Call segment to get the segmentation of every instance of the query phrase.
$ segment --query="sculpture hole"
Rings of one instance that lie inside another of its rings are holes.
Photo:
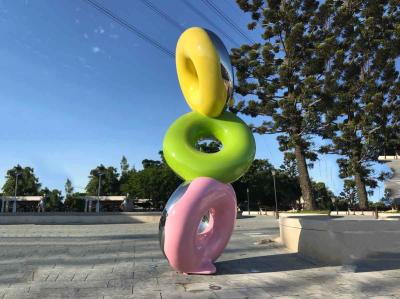
[[[192,82],[192,89],[197,89],[198,85],[198,75],[195,67],[191,59],[186,59],[185,64],[186,64],[186,68],[188,72],[188,74],[191,78]]]
[[[221,142],[217,139],[213,137],[204,137],[206,138],[202,138],[196,142],[195,147],[198,151],[206,153],[216,153],[222,150],[223,146]]]
[[[200,234],[204,233],[207,229],[209,225],[211,214],[209,210],[202,218],[199,224],[198,228],[197,233]]]

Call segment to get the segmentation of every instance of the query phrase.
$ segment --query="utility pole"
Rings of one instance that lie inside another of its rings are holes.
[[[249,189],[247,186],[247,196],[248,210],[248,215],[250,215],[250,200],[249,193]]]
[[[99,178],[98,191],[98,199],[96,205],[96,213],[99,213],[100,211],[100,197],[101,181],[101,176],[104,174],[102,173],[98,173]]]
[[[276,185],[275,174],[276,176],[276,171],[274,168],[271,172],[273,177],[274,190],[275,204],[275,213],[276,219],[279,219],[278,206],[277,198]]]

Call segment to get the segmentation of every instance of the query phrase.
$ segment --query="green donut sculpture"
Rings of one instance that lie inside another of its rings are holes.
[[[199,177],[210,177],[225,183],[230,183],[238,179],[248,170],[255,156],[255,140],[248,126],[238,117],[232,113],[224,111],[219,117],[211,118],[202,115],[196,112],[190,112],[177,119],[169,128],[165,136],[163,144],[163,150],[166,161],[173,170],[186,181],[190,181]],[[199,151],[195,148],[197,141],[211,137],[217,139],[221,142],[223,147],[219,152],[213,153],[205,153]]]

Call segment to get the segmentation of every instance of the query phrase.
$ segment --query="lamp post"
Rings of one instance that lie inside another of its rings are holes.
[[[12,212],[15,213],[16,213],[16,200],[17,194],[18,180],[18,176],[22,175],[20,174],[22,173],[16,172],[15,175],[15,185],[13,207]]]
[[[250,215],[250,202],[249,193],[249,189],[247,186],[247,196],[248,210],[248,215]]]
[[[99,213],[100,209],[100,197],[101,181],[101,176],[104,174],[102,173],[98,173],[99,178],[98,191],[98,197],[96,205],[96,213]]]
[[[277,196],[276,189],[276,182],[275,178],[276,174],[276,170],[274,168],[271,172],[271,173],[273,177],[274,190],[275,204],[275,213],[276,219],[279,219],[278,208]]]

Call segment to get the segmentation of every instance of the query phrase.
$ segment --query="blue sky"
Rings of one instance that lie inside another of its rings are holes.
[[[157,159],[165,131],[174,120],[189,110],[178,85],[174,60],[161,52],[100,13],[83,0],[58,1],[32,0],[0,0],[0,116],[0,185],[4,184],[6,170],[17,164],[33,167],[43,186],[64,190],[64,184],[67,178],[71,178],[76,191],[82,191],[87,182],[90,170],[101,163],[118,167],[122,154],[127,157],[131,165],[139,169],[144,158]],[[97,1],[147,34],[172,51],[181,32],[147,7],[140,1]],[[151,1],[184,27],[199,26],[210,29],[217,33],[229,48],[236,46],[224,37],[220,30],[242,44],[245,40],[226,24],[211,10],[200,1],[187,0],[219,27],[215,28],[191,11],[181,0]],[[334,156],[323,156],[310,171],[313,178],[326,183],[336,193],[340,192],[343,183],[337,178],[338,170]],[[274,136],[256,136],[258,158],[266,158],[277,167],[281,164],[283,156],[279,150]],[[213,2],[241,28],[245,30],[249,17],[239,10],[233,0],[221,0]],[[372,198],[380,198],[383,193],[382,183]],[[246,32],[254,40],[259,39],[256,33]],[[380,165],[378,169],[387,169]]]

